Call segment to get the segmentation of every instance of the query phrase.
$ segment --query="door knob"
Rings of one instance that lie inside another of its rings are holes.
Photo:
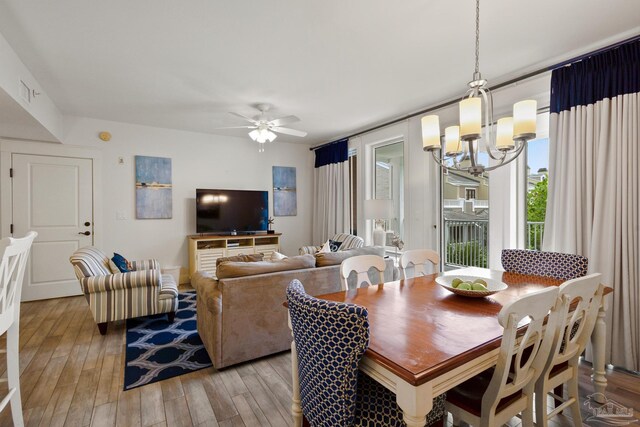
[[[87,227],[91,225],[92,224],[88,221],[87,220],[84,224],[84,226],[88,226]]]
[[[86,231],[84,232],[79,232],[78,234],[87,236],[91,235],[91,232],[90,231]]]

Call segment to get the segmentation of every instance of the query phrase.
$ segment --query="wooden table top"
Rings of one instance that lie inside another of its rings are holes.
[[[499,347],[503,331],[497,320],[497,315],[504,305],[516,300],[521,296],[547,287],[560,285],[563,281],[535,276],[521,275],[472,267],[443,273],[447,275],[469,275],[479,277],[486,277],[503,281],[510,288],[485,298],[469,298],[456,295],[435,283],[436,274],[343,292],[322,295],[317,298],[356,304],[368,308],[370,328],[370,344],[366,354],[406,381],[414,385],[422,384],[472,360],[478,356]]]

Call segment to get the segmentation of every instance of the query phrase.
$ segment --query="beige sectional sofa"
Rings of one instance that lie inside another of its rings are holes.
[[[374,248],[369,247],[327,254],[304,255],[275,262],[241,263],[237,262],[221,263],[218,273],[223,272],[222,276],[234,274],[228,271],[236,269],[238,277],[226,277],[216,280],[209,273],[196,272],[192,278],[192,284],[197,293],[197,328],[214,365],[218,369],[289,349],[291,341],[291,336],[287,321],[287,311],[283,304],[286,299],[285,291],[288,284],[294,279],[300,280],[311,295],[317,295],[339,291],[339,264],[344,258],[360,254],[382,254],[382,248]],[[388,258],[384,281],[398,280],[398,271]],[[292,268],[288,270],[260,273],[260,264],[267,269]],[[312,264],[320,265],[318,267],[300,268]],[[252,275],[246,275],[248,270]]]

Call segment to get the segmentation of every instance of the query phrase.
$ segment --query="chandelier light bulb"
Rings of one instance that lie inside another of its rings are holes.
[[[462,153],[462,146],[460,140],[460,126],[451,126],[446,128],[445,129],[445,154],[448,156],[453,156],[458,155]]]
[[[459,104],[460,133],[463,140],[468,140],[477,139],[481,136],[482,120],[482,100],[478,97],[472,97],[462,100]]]
[[[513,117],[507,117],[505,118],[500,118],[497,122],[496,148],[499,150],[510,150],[514,148],[513,131]]]
[[[421,120],[422,127],[423,149],[426,151],[436,149],[441,147],[441,142],[439,121],[439,117],[436,115],[423,116]]]
[[[513,125],[514,138],[519,139],[530,139],[535,138],[536,132],[537,102],[534,100],[525,100],[514,104],[513,109],[514,124]]]

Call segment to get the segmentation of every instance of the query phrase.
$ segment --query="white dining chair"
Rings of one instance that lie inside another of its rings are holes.
[[[5,238],[0,241],[0,252],[2,256],[0,263],[0,335],[6,334],[6,351],[8,393],[0,402],[0,410],[1,412],[10,401],[14,426],[24,426],[21,401],[19,371],[19,328],[20,302],[24,273],[30,249],[33,241],[38,234],[30,231],[24,238]]]
[[[453,416],[455,426],[459,420],[476,427],[491,427],[505,424],[512,418],[521,413],[523,427],[533,427],[533,396],[535,383],[550,354],[561,311],[561,300],[558,296],[558,287],[551,287],[527,295],[503,307],[498,315],[498,321],[504,328],[500,350],[496,366],[483,372],[448,391],[446,408]],[[525,317],[530,319],[523,336],[518,335],[518,325]]]
[[[575,426],[582,426],[578,388],[578,368],[579,358],[588,343],[596,323],[598,311],[602,302],[604,287],[600,282],[601,274],[592,274],[585,277],[570,280],[561,285],[559,289],[560,296],[564,303],[552,350],[541,375],[536,383],[535,392],[536,414],[537,425],[547,427],[549,419],[560,413],[567,407],[571,407],[572,421]],[[549,413],[547,411],[547,399],[549,395],[562,403]],[[557,395],[553,390],[562,389],[567,382],[567,397]]]
[[[429,274],[432,272],[437,272],[440,261],[440,257],[435,251],[427,249],[417,249],[415,250],[410,250],[403,253],[399,261],[400,277],[402,279],[407,279],[422,275]],[[429,265],[429,272],[427,272],[427,265]]]
[[[384,273],[386,266],[384,258],[377,255],[361,255],[348,258],[343,261],[340,266],[340,281],[342,290],[348,290],[348,279],[351,273],[355,271],[357,275],[356,282],[356,288],[360,287],[364,284],[366,286],[374,285],[370,280],[368,272],[373,268],[379,272],[379,279],[377,284],[381,284],[384,283]]]

